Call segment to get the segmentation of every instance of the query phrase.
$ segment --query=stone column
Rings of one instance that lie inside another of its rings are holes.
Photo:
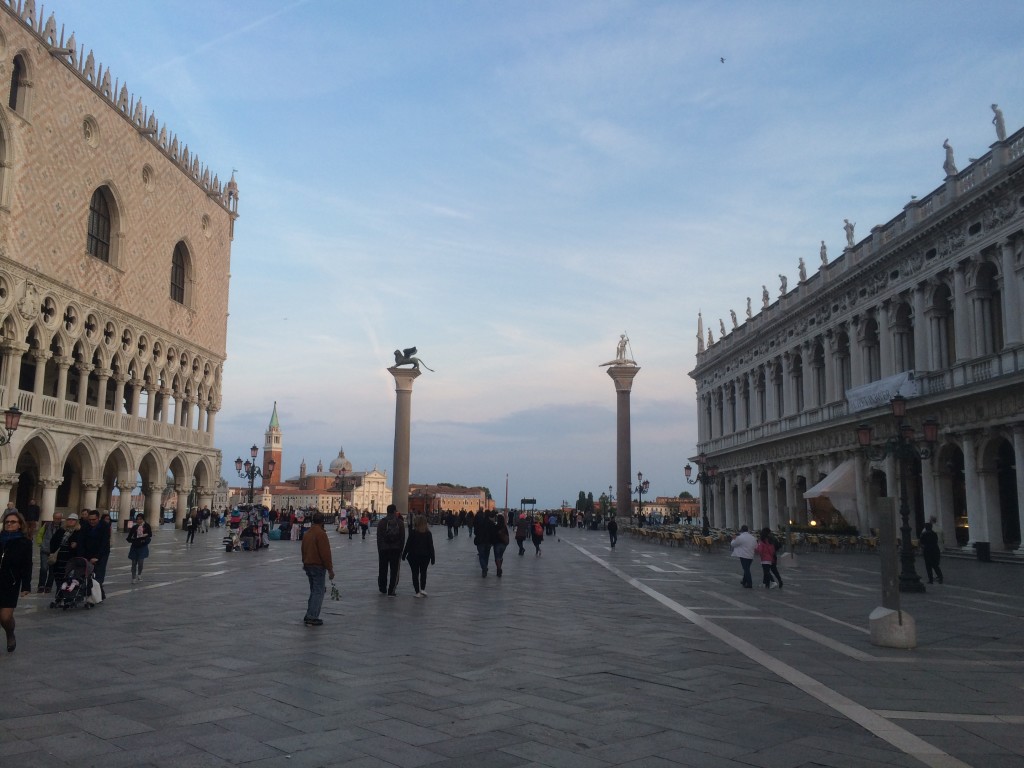
[[[929,361],[929,351],[932,346],[931,333],[932,325],[926,316],[926,298],[925,293],[927,286],[918,284],[912,291],[914,357],[913,364],[916,371],[923,371],[930,370]]]
[[[636,365],[614,365],[607,368],[607,373],[613,380],[617,396],[616,451],[616,492],[620,507],[623,499],[627,501],[626,510],[631,511],[632,486],[630,394],[633,380],[641,368]],[[622,514],[621,508],[616,514],[620,518],[629,521],[630,514]]]
[[[124,394],[125,385],[128,380],[128,375],[118,373],[114,377],[115,384],[114,405],[113,412],[119,415],[125,413]],[[120,419],[117,423],[117,428],[120,428]]]
[[[1024,499],[1024,461],[1024,425],[1016,424],[1012,426],[1013,443],[1016,468],[1016,484],[1018,500]],[[1019,530],[1024,534],[1024,504],[1018,502]],[[1022,540],[1014,554],[1024,555],[1024,535],[1022,535]]]
[[[146,419],[149,423],[155,421],[156,407],[156,400],[157,396],[156,387],[149,385],[146,386],[147,394],[147,408]],[[138,399],[136,399],[136,405],[138,405]]]
[[[132,379],[130,382],[132,388],[131,397],[131,401],[128,405],[128,413],[135,417],[139,417],[140,413],[141,392],[145,383],[143,379]]]
[[[404,519],[408,520],[409,476],[411,431],[411,401],[413,382],[422,373],[416,368],[407,368],[391,367],[387,370],[394,376],[396,392],[395,430],[393,454],[393,503]]]
[[[861,343],[863,324],[863,319],[860,325],[853,327],[849,333],[850,375],[850,380],[849,387],[854,388],[862,385],[866,383],[866,377],[864,371],[864,348]]]
[[[1014,245],[1012,241],[1005,241],[999,245],[1000,257],[1000,270],[1002,274],[1002,316],[1005,347],[1018,345],[1022,342],[1019,297],[1019,292],[1014,262]]]
[[[107,410],[105,405],[108,383],[113,371],[107,368],[97,368],[96,372],[98,380],[97,393],[97,409],[101,411]]]
[[[37,351],[32,354],[36,364],[33,391],[33,411],[36,413],[42,413],[42,400],[45,377],[45,369],[46,363],[53,354],[48,351]]]
[[[91,363],[78,363],[76,366],[79,372],[79,383],[77,395],[78,411],[78,420],[82,422],[86,402],[89,374],[94,369]]]
[[[57,398],[60,403],[67,401],[67,382],[68,372],[74,361],[70,358],[61,356],[54,359],[58,367]],[[64,419],[63,406],[58,406],[58,417]]]
[[[23,356],[30,348],[28,344],[23,342],[7,341],[4,350],[6,370],[5,382],[7,401],[7,406],[17,404],[19,388],[21,361]]]
[[[162,486],[153,483],[149,483],[144,486],[145,499],[144,503],[145,509],[145,520],[153,528],[154,532],[158,530],[160,523],[161,512],[160,508],[161,498]]]
[[[122,529],[124,528],[124,522],[128,519],[131,512],[132,506],[131,498],[135,485],[135,481],[118,481],[116,485],[120,493],[119,502],[119,524]]]
[[[215,430],[215,425],[216,415],[219,410],[220,409],[212,404],[207,409],[206,427],[205,431],[213,438]]]
[[[103,484],[99,481],[91,480],[85,481],[84,479],[81,484],[82,494],[82,502],[81,506],[88,509],[101,509],[98,496]]]
[[[879,376],[883,379],[893,375],[894,371],[893,336],[890,319],[890,301],[884,301],[880,306],[877,313],[879,341]]]
[[[775,531],[780,524],[780,519],[778,507],[777,491],[778,483],[778,475],[774,465],[768,465],[767,470],[767,480],[768,484],[767,489],[768,525]]]
[[[750,473],[752,513],[752,526],[756,531],[766,526],[760,490],[760,467],[753,469]]]
[[[953,298],[954,303],[955,361],[950,361],[950,365],[968,360],[973,356],[973,349],[970,338],[970,331],[972,324],[972,318],[969,304],[966,294],[966,284],[963,266],[959,265],[953,270],[954,280]]]
[[[187,511],[188,493],[187,487],[180,483],[176,483],[174,486],[176,497],[175,520],[175,528],[180,529]]]
[[[964,471],[965,491],[968,507],[969,540],[965,548],[971,548],[975,542],[990,542],[987,516],[984,509],[975,452],[974,437],[972,433],[967,432],[962,435],[962,448],[964,460]]]
[[[55,509],[56,495],[57,490],[63,482],[63,478],[44,478],[39,481],[42,491],[40,502],[41,516],[41,520],[52,520]]]

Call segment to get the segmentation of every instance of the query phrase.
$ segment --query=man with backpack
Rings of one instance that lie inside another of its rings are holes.
[[[405,542],[405,527],[395,505],[391,504],[387,506],[386,516],[377,524],[377,546],[379,562],[378,587],[381,593],[392,597],[396,596],[396,589],[399,578],[401,555]]]

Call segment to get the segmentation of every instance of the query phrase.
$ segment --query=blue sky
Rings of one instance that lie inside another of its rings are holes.
[[[46,8],[223,178],[237,168],[241,214],[234,243],[224,404],[216,428],[226,467],[263,435],[276,399],[285,441],[285,474],[333,457],[341,444],[357,469],[391,469],[394,409],[392,349],[415,345],[432,369],[416,381],[413,400],[411,481],[488,485],[502,504],[506,472],[511,502],[530,495],[546,507],[614,483],[615,394],[603,367],[625,330],[641,368],[632,395],[634,473],[642,469],[654,495],[678,494],[696,439],[693,368],[697,310],[715,330],[734,308],[742,321],[748,295],[758,308],[762,283],[777,296],[780,272],[794,285],[800,256],[813,270],[822,238],[836,257],[844,244],[843,218],[857,222],[857,239],[942,183],[943,140],[949,137],[961,169],[995,140],[989,104],[999,102],[1011,133],[1024,123],[1024,4],[1017,2],[417,2],[66,0]]]

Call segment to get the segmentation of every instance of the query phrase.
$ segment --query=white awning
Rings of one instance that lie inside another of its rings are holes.
[[[804,499],[810,499],[823,497],[828,499],[837,510],[844,513],[856,513],[856,459],[847,459],[818,483],[804,493]]]

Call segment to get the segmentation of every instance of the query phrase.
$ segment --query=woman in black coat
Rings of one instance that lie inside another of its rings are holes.
[[[435,554],[432,537],[425,515],[417,515],[414,519],[412,528],[407,539],[401,558],[408,561],[412,572],[412,579],[416,598],[424,598],[428,596],[425,590],[426,577],[428,564],[435,564]]]
[[[16,647],[14,611],[17,605],[19,596],[26,596],[30,593],[32,569],[32,544],[26,533],[27,527],[24,519],[20,513],[15,510],[9,510],[3,516],[0,537],[0,624],[6,633],[7,652],[13,652]]]

